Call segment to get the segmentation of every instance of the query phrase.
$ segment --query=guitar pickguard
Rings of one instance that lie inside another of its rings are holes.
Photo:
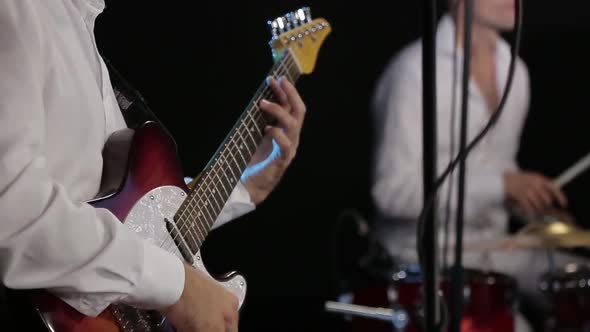
[[[174,254],[184,261],[184,259],[167,229],[166,224],[166,220],[173,222],[175,214],[187,195],[182,189],[175,186],[161,186],[147,192],[133,207],[123,223],[138,235],[149,242]],[[238,297],[240,308],[245,300],[246,290],[246,281],[241,275],[230,273],[221,280],[217,280],[224,287]],[[210,277],[211,277],[205,267],[199,251],[193,256],[194,266]]]

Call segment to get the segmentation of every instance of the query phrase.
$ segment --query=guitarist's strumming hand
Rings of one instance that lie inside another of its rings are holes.
[[[274,94],[276,102],[270,102],[264,99],[260,103],[260,109],[278,120],[276,126],[269,126],[265,129],[266,133],[260,146],[253,156],[251,161],[244,173],[242,180],[249,193],[254,204],[258,204],[264,200],[277,185],[289,165],[295,156],[299,144],[300,134],[306,110],[305,105],[294,85],[284,76],[277,80],[273,77],[268,77],[268,83]]]
[[[170,307],[160,310],[172,324],[177,332],[238,332],[238,311],[239,303],[238,298],[225,289],[218,283],[193,267],[185,264],[185,285],[180,299]]]

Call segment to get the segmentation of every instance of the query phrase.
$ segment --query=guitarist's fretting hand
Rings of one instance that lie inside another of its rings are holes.
[[[173,325],[178,332],[238,332],[238,298],[222,287],[221,285],[189,265],[185,265],[185,285],[180,299],[173,305],[160,311]]]
[[[305,105],[295,87],[284,77],[277,79],[269,76],[268,83],[275,96],[276,103],[264,100],[260,101],[260,109],[277,119],[277,126],[267,126],[266,134],[260,146],[253,156],[251,161],[245,172],[244,183],[254,204],[258,204],[266,198],[279,182],[285,171],[295,156],[299,143],[300,134],[306,110]],[[276,142],[276,147],[272,144]]]

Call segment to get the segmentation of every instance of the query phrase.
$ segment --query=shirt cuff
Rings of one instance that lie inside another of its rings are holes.
[[[177,302],[182,294],[184,288],[185,278],[184,264],[177,256],[158,247],[152,244],[147,241],[143,241],[144,245],[143,266],[141,277],[138,283],[131,293],[120,301],[120,302],[134,306],[143,309],[158,309],[167,307]]]
[[[243,215],[250,212],[255,209],[255,205],[252,201],[249,193],[244,185],[240,180],[234,189],[212,228],[214,229],[221,226],[230,221]]]

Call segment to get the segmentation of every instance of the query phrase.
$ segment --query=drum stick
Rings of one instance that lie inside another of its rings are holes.
[[[574,179],[590,167],[590,153],[589,153],[559,175],[554,181],[557,186],[562,187]]]
[[[585,171],[590,167],[590,153],[586,155],[560,174],[559,176],[554,179],[554,183],[560,188],[564,186],[573,180]],[[524,220],[531,219],[531,217],[526,215],[524,212],[514,206],[510,205],[508,208],[511,213],[519,217]]]

